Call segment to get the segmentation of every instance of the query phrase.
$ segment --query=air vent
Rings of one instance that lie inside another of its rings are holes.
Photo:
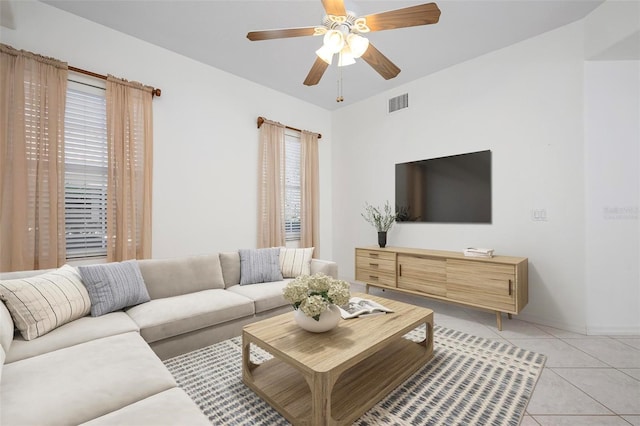
[[[389,98],[388,105],[388,113],[392,113],[399,110],[406,108],[408,108],[408,93],[406,93],[390,99]]]

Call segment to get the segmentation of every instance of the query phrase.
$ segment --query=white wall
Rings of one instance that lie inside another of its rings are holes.
[[[586,264],[587,304],[587,326],[589,334],[610,334],[615,333],[640,334],[640,228],[638,220],[640,185],[640,61],[602,61],[585,63],[585,136],[586,156],[585,161],[587,197],[586,214],[587,260]]]
[[[354,275],[354,246],[376,245],[376,232],[360,216],[365,202],[376,204],[394,200],[394,163],[410,161],[488,149],[492,150],[493,184],[493,223],[489,225],[431,224],[396,224],[388,236],[389,245],[462,251],[467,246],[493,247],[498,254],[529,257],[529,304],[522,314],[523,318],[576,331],[585,332],[585,209],[583,123],[583,29],[581,23],[576,23],[456,66],[335,112],[333,118],[334,218],[334,257],[339,262],[342,276],[351,279]],[[386,99],[405,92],[409,94],[409,109],[386,115]],[[532,222],[531,209],[546,209],[548,221]]]
[[[259,115],[293,126],[321,133],[320,150],[320,257],[332,258],[331,208],[331,114],[325,110],[150,44],[38,2],[12,2],[16,30],[0,28],[1,41],[14,47],[57,58],[80,68],[142,82],[162,89],[162,96],[154,100],[153,256],[157,258],[199,254],[256,246],[257,162],[258,135],[255,121]]]
[[[638,217],[640,194],[640,60],[640,3],[635,1],[607,1],[585,18],[585,58],[589,60],[585,65],[585,179],[586,197],[586,259],[587,333],[592,334],[640,334],[640,224]]]

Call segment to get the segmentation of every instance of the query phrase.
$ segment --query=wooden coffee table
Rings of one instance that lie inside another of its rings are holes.
[[[296,425],[323,425],[350,424],[426,363],[433,355],[433,312],[428,309],[366,294],[354,294],[380,302],[396,312],[387,314],[346,320],[341,320],[337,328],[325,333],[310,333],[300,328],[294,321],[292,312],[247,325],[243,330],[243,382],[269,403],[289,421]],[[258,366],[250,361],[250,346],[251,342],[269,353],[274,357]],[[401,337],[421,324],[426,324],[427,336],[424,341],[416,343]]]

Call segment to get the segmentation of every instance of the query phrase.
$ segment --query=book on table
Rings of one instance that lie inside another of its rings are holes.
[[[394,311],[372,300],[358,297],[351,297],[349,301],[346,305],[340,307],[341,315],[343,319],[349,319],[359,317],[375,315],[381,315],[389,312],[389,313]]]
[[[470,257],[482,257],[489,258],[493,257],[494,253],[494,249],[484,248],[477,248],[469,247],[464,250],[464,255]]]

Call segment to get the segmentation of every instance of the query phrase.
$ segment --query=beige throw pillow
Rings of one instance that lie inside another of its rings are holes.
[[[90,312],[91,304],[87,291],[81,280],[79,273],[69,265],[65,265],[58,269],[41,275],[27,278],[8,280],[0,280],[0,299],[4,301],[12,316],[14,323],[21,333],[25,340],[32,340],[66,323],[85,316]]]
[[[314,247],[308,248],[290,248],[282,247],[280,251],[280,262],[283,278],[294,278],[301,275],[310,275],[311,269],[310,267],[314,249]]]

